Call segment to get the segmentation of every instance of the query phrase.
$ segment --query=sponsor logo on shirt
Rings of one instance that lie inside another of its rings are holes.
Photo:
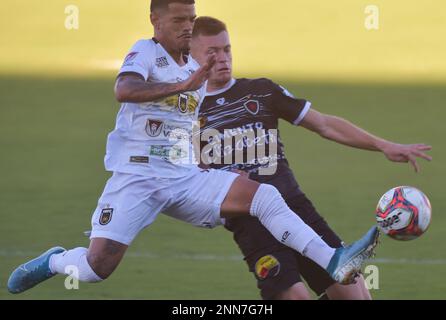
[[[159,157],[163,159],[164,160],[172,162],[176,161],[180,159],[188,158],[188,152],[184,147],[180,146],[172,145],[174,146],[158,145],[154,145],[149,147],[149,154],[152,156]]]
[[[145,129],[147,134],[151,137],[157,137],[161,134],[163,127],[164,124],[163,121],[148,119],[146,124],[146,128]]]
[[[160,57],[156,58],[156,64],[155,62],[156,67],[160,68],[164,68],[169,66],[169,61],[168,63],[167,57],[163,56],[165,57]]]
[[[255,271],[256,277],[260,280],[265,280],[265,279],[274,277],[278,275],[280,271],[280,262],[274,256],[270,255],[267,255],[262,257],[256,262],[255,267]]]
[[[130,159],[130,163],[131,163],[148,164],[149,162],[149,157],[143,156],[131,156]]]
[[[190,140],[192,133],[192,124],[190,127],[175,123],[171,122],[164,122],[160,120],[148,119],[146,122],[145,130],[148,136],[154,138],[162,136],[163,139],[168,139],[172,141],[170,142],[175,142],[179,140]]]
[[[221,98],[217,100],[216,99],[216,103],[219,105],[221,105],[225,104],[226,101],[225,98]]]

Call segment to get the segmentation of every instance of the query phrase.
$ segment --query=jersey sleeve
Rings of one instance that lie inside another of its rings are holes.
[[[145,80],[147,81],[152,71],[151,61],[154,60],[150,58],[154,55],[154,47],[150,45],[149,41],[145,40],[140,40],[131,48],[129,52],[125,58],[122,66],[119,72],[119,74],[131,72],[132,73],[137,73],[144,77]]]
[[[311,102],[304,99],[300,99],[293,96],[288,90],[281,86],[274,83],[272,83],[273,87],[273,109],[277,117],[285,120],[294,125],[299,125],[309,111],[311,107]]]

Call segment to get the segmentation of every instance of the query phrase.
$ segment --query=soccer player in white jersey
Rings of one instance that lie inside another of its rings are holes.
[[[190,140],[193,121],[197,120],[197,111],[205,92],[204,84],[215,61],[215,56],[211,55],[201,68],[188,54],[196,14],[194,0],[151,0],[151,21],[154,27],[154,39],[137,41],[126,57],[116,82],[115,91],[117,100],[122,103],[115,129],[108,137],[105,164],[107,170],[113,172],[105,187],[92,218],[91,242],[88,249],[81,247],[69,250],[59,247],[50,249],[38,257],[19,266],[11,275],[8,282],[8,290],[12,293],[20,293],[57,274],[67,274],[67,267],[78,269],[78,279],[83,282],[98,282],[108,278],[121,261],[128,247],[139,232],[151,224],[160,212],[197,226],[211,228],[221,224],[221,219],[250,214],[258,218],[276,239],[314,261],[328,272],[331,277],[341,283],[352,283],[364,261],[370,257],[377,242],[378,234],[376,226],[370,229],[363,238],[348,247],[336,249],[330,247],[288,207],[275,187],[250,180],[235,173],[219,170],[201,170],[191,159],[194,154]]]

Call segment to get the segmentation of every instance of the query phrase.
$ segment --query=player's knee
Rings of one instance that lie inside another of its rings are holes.
[[[303,284],[304,283],[298,283],[283,291],[276,296],[277,301],[278,300],[309,300],[312,298],[311,297],[308,291]]]
[[[259,194],[259,191],[262,195],[266,195],[271,198],[277,198],[279,195],[281,198],[281,195],[277,188],[275,186],[268,184],[261,184],[258,189],[257,191]]]

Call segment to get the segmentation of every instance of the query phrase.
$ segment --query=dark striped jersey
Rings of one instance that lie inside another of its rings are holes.
[[[267,79],[233,79],[226,88],[207,94],[200,107],[199,116],[202,142],[201,155],[202,160],[212,168],[229,170],[236,169],[249,172],[251,178],[260,182],[267,182],[276,186],[285,198],[284,189],[298,187],[285,156],[284,148],[278,128],[278,119],[283,119],[295,125],[300,123],[311,107],[311,103],[306,100],[296,98],[284,88]],[[260,168],[265,168],[274,163],[277,163],[277,171],[272,175],[263,175]],[[250,157],[250,150],[254,150]],[[235,157],[238,152],[239,158]],[[276,149],[270,147],[274,145]]]

